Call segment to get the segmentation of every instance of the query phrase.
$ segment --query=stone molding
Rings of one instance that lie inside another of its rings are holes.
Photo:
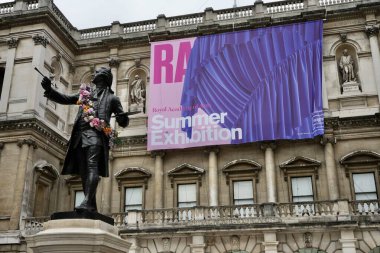
[[[380,25],[378,24],[374,25],[366,25],[365,30],[368,37],[370,38],[374,36],[377,36],[379,32]]]
[[[27,119],[23,120],[5,121],[1,122],[0,120],[0,132],[11,131],[13,132],[23,130],[32,130],[37,132],[42,137],[46,140],[59,146],[60,149],[65,150],[66,150],[66,148],[67,140],[62,137],[49,128],[40,121],[36,119]]]
[[[350,117],[348,118],[340,118],[336,117],[332,118],[325,118],[324,125],[325,125],[325,129],[330,129],[337,130],[353,128],[364,127],[380,127],[380,115],[378,112],[377,114],[369,116]]]
[[[7,42],[6,40],[9,49],[16,48],[17,48],[19,41],[19,39],[15,37],[11,37],[13,38],[7,39]]]
[[[46,49],[47,44],[51,43],[50,42],[45,36],[38,34],[37,34],[32,37],[34,41],[35,45],[41,45],[45,47]]]

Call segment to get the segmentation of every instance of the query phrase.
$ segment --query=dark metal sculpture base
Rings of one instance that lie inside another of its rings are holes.
[[[52,214],[51,216],[51,220],[70,219],[85,219],[100,220],[111,225],[114,225],[114,221],[113,218],[103,215],[97,212],[81,211],[72,211],[70,212],[57,212]]]

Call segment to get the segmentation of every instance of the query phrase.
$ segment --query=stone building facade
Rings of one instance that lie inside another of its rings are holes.
[[[72,210],[81,195],[80,178],[60,176],[67,141],[78,108],[59,105],[42,97],[41,76],[32,68],[36,67],[53,80],[54,88],[67,94],[78,91],[80,83],[89,81],[95,68],[106,66],[111,67],[114,77],[112,88],[121,99],[124,109],[130,111],[147,106],[130,102],[130,87],[136,75],[141,77],[145,91],[149,91],[150,42],[319,19],[324,19],[323,46],[323,104],[325,116],[325,136],[311,140],[266,142],[235,145],[149,152],[146,147],[147,115],[143,112],[131,117],[130,127],[119,130],[123,142],[111,154],[109,178],[102,178],[97,195],[100,212],[112,216],[122,236],[132,243],[131,252],[221,252],[287,253],[294,252],[363,253],[380,252],[380,116],[379,111],[380,89],[380,53],[379,48],[380,0],[300,0],[265,3],[258,1],[250,6],[220,10],[206,8],[204,12],[174,17],[159,15],[157,19],[125,24],[114,22],[109,26],[77,30],[51,0],[17,0],[0,5],[0,176],[0,252],[27,252],[25,237],[38,233],[52,212]],[[349,81],[340,62],[345,50],[351,58],[346,61],[353,76]]]

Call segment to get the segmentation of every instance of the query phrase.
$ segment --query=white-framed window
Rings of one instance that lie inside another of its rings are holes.
[[[84,195],[84,191],[80,190],[76,190],[75,192],[74,203],[74,207],[79,206],[81,204],[85,197]]]
[[[180,208],[192,207],[197,205],[197,184],[195,183],[191,183],[193,184],[179,184],[177,185],[178,189],[177,191],[178,195],[177,200],[177,206]]]
[[[358,200],[374,200],[378,199],[376,186],[375,179],[375,175],[372,171],[367,173],[353,173],[352,176],[354,187],[355,199]]]
[[[312,178],[311,176],[307,176],[303,177],[292,177],[291,179],[292,193],[292,202],[303,202],[314,201],[313,185]]]
[[[129,210],[142,210],[143,204],[143,187],[141,186],[137,187],[125,187],[125,193],[124,210],[125,212]]]
[[[247,205],[252,204],[254,203],[253,186],[253,182],[252,180],[248,180],[246,181],[234,181],[233,184],[233,204],[236,205]]]

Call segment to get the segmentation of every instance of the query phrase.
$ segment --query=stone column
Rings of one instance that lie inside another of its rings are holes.
[[[323,59],[322,62],[322,101],[323,109],[324,111],[328,111],[329,109],[328,100],[328,96],[326,83],[325,78],[325,72],[323,66]]]
[[[117,79],[118,73],[118,68],[120,63],[119,59],[115,57],[111,57],[109,61],[109,65],[111,69],[111,74],[112,72],[113,78],[111,88],[115,93],[116,96]],[[115,128],[116,124],[115,122],[115,118],[111,118],[111,122],[110,123],[112,128]],[[113,51],[111,48],[111,53],[113,53]],[[116,51],[117,54],[117,49],[115,49]]]
[[[14,185],[14,189],[13,206],[10,221],[9,230],[15,230],[19,229],[21,209],[23,204],[23,195],[25,183],[26,173],[27,167],[28,157],[31,147],[37,147],[34,141],[25,139],[18,141],[18,145],[20,148],[20,155],[18,161],[16,176],[16,180]]]
[[[164,173],[163,158],[165,154],[163,151],[154,151],[156,152],[152,152],[152,157],[156,158],[155,159],[154,178],[154,209],[160,209],[164,207],[164,202],[163,200],[164,188],[163,184],[164,180],[164,176],[163,178]]]
[[[191,245],[190,243],[191,253],[204,253],[206,248],[205,239],[203,235],[193,235],[192,238],[192,243]]]
[[[0,101],[0,118],[6,117],[7,112],[8,108],[8,104],[10,95],[12,78],[14,68],[14,64],[16,52],[16,50],[19,41],[18,38],[13,38],[13,37],[7,40],[8,48],[5,70],[4,78],[3,83]]]
[[[209,181],[209,206],[218,206],[219,204],[218,189],[218,174],[217,157],[218,149],[214,147],[211,148],[205,149],[209,156],[209,167],[208,169],[209,173],[208,177]]]
[[[375,24],[377,25],[367,25],[366,28],[366,32],[369,38],[372,57],[373,67],[374,69],[375,81],[377,89],[379,101],[380,103],[380,70],[379,72],[380,66],[380,55],[378,38],[379,28],[379,24]]]
[[[339,239],[340,242],[342,246],[342,253],[356,253],[356,243],[357,239],[355,238],[353,230],[346,229],[341,231],[341,239]]]
[[[324,150],[326,167],[327,179],[327,184],[329,195],[329,200],[335,200],[339,199],[339,190],[337,176],[337,171],[336,167],[335,154],[333,145],[336,141],[334,137],[330,137],[324,136],[321,141],[321,144],[324,145]]]
[[[277,247],[279,243],[276,238],[276,232],[265,232],[264,235],[264,242],[261,244],[263,244],[265,253],[277,253]]]
[[[275,143],[271,142],[267,142],[269,143],[265,143],[261,144],[261,149],[264,150],[265,154],[265,166],[266,180],[267,198],[267,202],[269,203],[273,203],[277,202],[276,172],[274,156],[274,151],[273,151],[276,147]]]
[[[32,69],[31,79],[29,85],[29,92],[25,114],[31,114],[33,117],[35,114],[40,115],[44,113],[40,110],[39,102],[47,100],[43,98],[43,89],[40,84],[42,80],[42,76],[38,73]],[[34,41],[35,47],[34,46],[32,65],[33,67],[37,67],[42,73],[44,69],[44,65],[45,61],[46,47],[49,43],[49,41],[44,35],[37,34],[32,37]]]

